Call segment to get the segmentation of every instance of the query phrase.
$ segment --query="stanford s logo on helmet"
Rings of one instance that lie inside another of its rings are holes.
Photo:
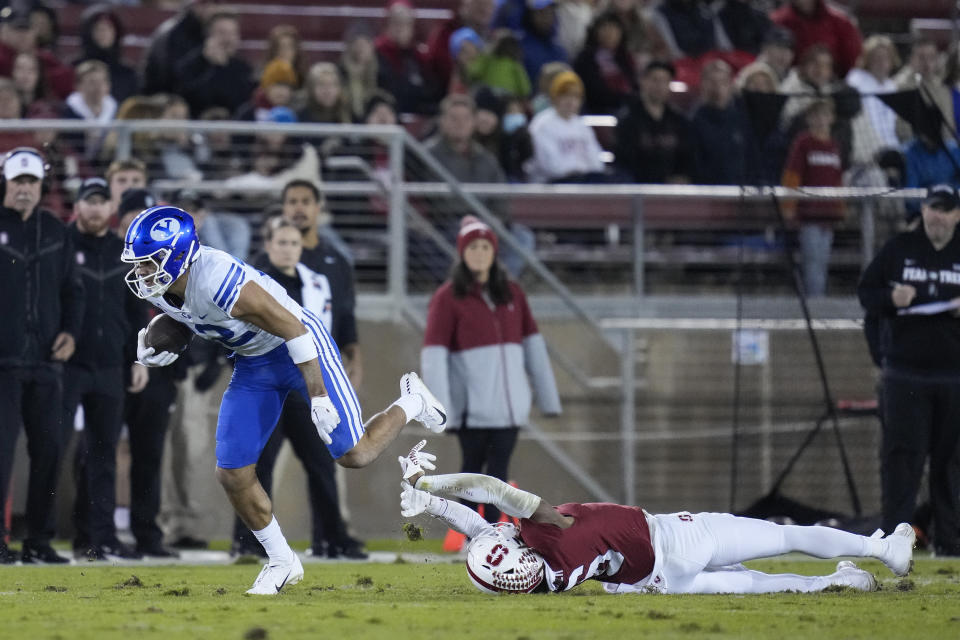
[[[144,298],[162,295],[176,279],[182,275],[199,254],[199,244],[193,219],[187,212],[176,207],[163,205],[152,207],[141,212],[132,222],[127,232],[121,261],[135,265],[126,276],[126,282],[135,295]]]
[[[472,541],[467,551],[467,571],[472,583],[480,590],[489,593],[507,592],[528,593],[537,588],[544,579],[544,562],[542,557],[522,542],[514,525],[507,523],[499,523],[494,532],[479,536]]]

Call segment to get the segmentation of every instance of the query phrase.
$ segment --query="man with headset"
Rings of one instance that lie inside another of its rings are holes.
[[[51,512],[54,507],[60,452],[62,413],[55,408],[61,406],[63,363],[72,356],[83,319],[83,285],[74,268],[72,243],[66,228],[52,213],[39,208],[46,168],[45,159],[34,149],[22,146],[7,153],[3,160],[0,217],[0,296],[4,306],[4,330],[0,332],[0,506],[5,505],[21,421],[26,432],[30,467],[26,509],[27,534],[22,547],[22,562],[65,563],[67,559],[57,554],[50,544],[53,534]],[[0,563],[12,563],[16,558],[3,541],[7,533],[4,522],[0,521]]]

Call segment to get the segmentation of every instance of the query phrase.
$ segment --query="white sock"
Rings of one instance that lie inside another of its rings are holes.
[[[293,551],[288,544],[281,530],[275,515],[269,524],[264,528],[260,530],[251,530],[262,545],[267,553],[271,564],[291,561]]]
[[[397,399],[391,406],[397,406],[405,413],[407,423],[426,409],[425,402],[420,394],[404,395]]]

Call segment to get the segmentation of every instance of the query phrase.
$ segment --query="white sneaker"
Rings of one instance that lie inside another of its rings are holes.
[[[410,372],[402,376],[400,385],[402,396],[418,395],[423,399],[424,409],[418,414],[412,418],[422,423],[424,427],[435,433],[442,433],[447,425],[447,415],[446,410],[430,391],[415,372]]]
[[[874,577],[870,572],[861,569],[854,563],[850,561],[842,561],[837,564],[837,571],[830,577],[832,584],[843,586],[847,586],[862,591],[877,591],[877,583]]]
[[[256,595],[277,595],[284,587],[296,584],[301,581],[304,575],[304,569],[299,557],[294,551],[292,561],[278,564],[265,564],[253,585],[246,593]]]
[[[893,533],[883,539],[888,542],[887,557],[881,559],[886,566],[897,576],[905,576],[911,571],[913,564],[912,552],[916,537],[916,532],[909,523],[899,523]]]

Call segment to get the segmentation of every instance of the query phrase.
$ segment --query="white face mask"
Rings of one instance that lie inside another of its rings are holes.
[[[502,128],[505,133],[510,134],[527,124],[527,119],[524,113],[515,112],[513,113],[504,114],[502,121]]]

